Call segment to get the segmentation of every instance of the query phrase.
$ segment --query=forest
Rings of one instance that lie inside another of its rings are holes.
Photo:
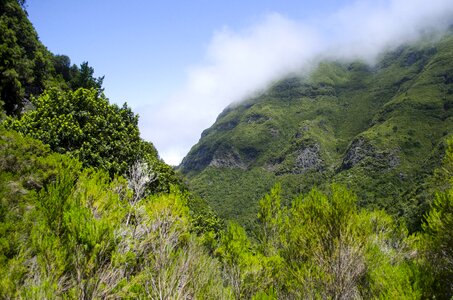
[[[140,138],[137,116],[126,103],[122,107],[111,103],[104,94],[103,77],[93,77],[94,69],[87,62],[72,66],[69,56],[52,54],[40,41],[21,0],[1,0],[0,5],[0,205],[0,299],[363,299],[451,299],[453,295],[453,142],[451,116],[451,94],[446,92],[442,104],[445,114],[443,126],[435,136],[438,159],[430,165],[428,174],[417,176],[421,166],[405,169],[414,179],[404,192],[404,196],[377,191],[379,184],[344,163],[350,175],[331,180],[316,167],[310,171],[321,175],[305,179],[303,189],[294,184],[300,177],[288,177],[289,159],[297,160],[291,153],[281,159],[278,172],[267,177],[269,182],[258,186],[265,192],[244,205],[254,187],[253,178],[265,176],[249,166],[238,169],[251,171],[245,179],[238,179],[236,185],[249,184],[241,189],[223,183],[234,180],[238,168],[227,166],[217,152],[217,163],[196,178],[194,165],[204,160],[186,159],[180,168],[173,168],[162,160],[153,144]],[[224,199],[235,195],[247,214],[234,219],[234,213],[222,213],[221,208],[234,205]],[[206,175],[221,170],[214,175],[225,181],[210,191],[205,191]],[[329,74],[320,72],[316,88],[330,88],[319,77]],[[349,144],[344,142],[336,152],[347,153]],[[377,205],[390,197],[395,205]],[[207,135],[222,131],[216,124]],[[305,92],[314,86],[296,85]],[[334,71],[337,75],[345,69],[336,65]],[[243,134],[258,135],[261,129],[254,127],[256,131]],[[380,163],[385,159],[376,155],[371,157]],[[396,107],[405,107],[402,101],[393,103]],[[317,149],[312,142],[304,149]],[[405,153],[410,159],[419,152]],[[358,181],[354,186],[345,177]],[[254,122],[262,117],[256,112]],[[279,93],[295,91],[279,89]],[[401,208],[402,213],[390,206]]]

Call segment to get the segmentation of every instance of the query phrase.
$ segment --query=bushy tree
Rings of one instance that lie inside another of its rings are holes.
[[[122,240],[119,251],[124,259],[123,276],[130,279],[122,290],[131,296],[158,299],[174,299],[203,298],[222,299],[224,294],[220,276],[218,263],[210,257],[207,253],[199,244],[196,238],[189,233],[190,229],[189,211],[185,203],[185,196],[176,190],[172,194],[149,197],[138,204],[140,208],[135,215],[136,226],[123,227],[122,234]]]
[[[259,280],[263,270],[262,264],[260,260],[260,256],[252,251],[252,245],[246,234],[245,230],[237,223],[231,222],[228,226],[227,230],[223,233],[219,247],[216,251],[216,253],[223,265],[223,277],[226,284],[231,287],[233,294],[236,299],[245,299],[250,298],[262,288],[263,284]]]
[[[422,226],[423,232],[419,234],[418,239],[419,247],[421,254],[419,263],[427,274],[425,281],[427,291],[426,296],[433,296],[440,299],[450,299],[453,295],[453,257],[453,159],[453,137],[446,142],[448,146],[442,167],[436,172],[438,176],[442,175],[444,180],[451,186],[445,190],[437,192],[434,197],[434,200]]]
[[[421,238],[421,248],[424,260],[423,264],[433,274],[432,293],[440,299],[450,299],[453,295],[453,283],[451,279],[453,278],[453,188],[443,192],[437,194],[430,210],[426,217],[426,221],[422,226],[424,231]]]
[[[323,193],[315,189],[306,196],[295,200],[291,209],[288,224],[288,241],[283,253],[291,273],[297,275],[289,279],[290,284],[289,288],[299,297],[316,297],[340,299],[396,296],[401,297],[416,297],[418,293],[417,289],[412,287],[407,272],[405,272],[406,264],[404,257],[406,251],[404,240],[407,234],[404,228],[393,222],[392,218],[382,211],[371,213],[365,210],[359,211],[356,204],[357,200],[356,196],[343,187],[333,184],[329,193]],[[392,281],[390,285],[381,286],[383,273],[377,272],[382,266],[387,266]],[[392,286],[400,289],[396,291],[392,290]]]
[[[94,76],[94,69],[88,65],[88,62],[83,62],[80,67],[74,66],[70,69],[70,77],[68,81],[69,85],[72,90],[76,90],[80,88],[91,89],[95,89],[100,95],[103,91],[102,85],[104,78],[104,76],[96,78]]]
[[[331,299],[370,298],[394,299],[447,298],[451,296],[451,198],[451,189],[438,195],[426,220],[423,233],[407,240],[407,229],[383,211],[359,210],[355,195],[342,186],[332,185],[327,191],[315,190],[294,200],[290,209],[281,205],[281,189],[278,184],[259,202],[257,235],[250,238],[242,227],[232,221],[222,233],[216,220],[199,221],[189,209],[188,204],[192,197],[173,187],[168,194],[143,188],[153,182],[155,170],[142,161],[134,163],[127,173],[128,178],[117,176],[112,178],[107,172],[91,168],[83,169],[80,162],[65,155],[52,153],[49,147],[29,137],[0,129],[0,298],[55,298],[80,299],[105,298],[276,299],[321,298]],[[206,233],[215,232],[215,241],[206,248]]]
[[[54,55],[52,58],[52,62],[54,66],[56,74],[60,74],[66,82],[69,82],[72,78],[73,74],[71,72],[71,61],[69,57],[65,55]]]
[[[32,211],[36,203],[36,194],[41,188],[54,180],[57,175],[57,169],[70,166],[75,176],[81,167],[71,159],[63,155],[52,153],[49,147],[29,137],[25,137],[16,132],[6,130],[0,126],[0,299],[15,298],[11,296],[18,288],[18,283],[23,279],[22,275],[27,273],[24,261],[30,257],[23,257],[24,245],[30,238],[31,225],[24,222],[26,215]],[[27,248],[24,253],[28,253]]]
[[[281,205],[281,184],[276,184],[271,190],[269,194],[265,195],[259,202],[258,220],[260,229],[258,235],[259,238],[265,254],[270,255],[276,254],[279,248],[281,248],[282,238],[282,231],[284,227],[286,212]]]
[[[155,178],[147,185],[148,191],[169,193],[172,185],[181,185],[181,181],[173,169],[162,161],[152,143],[144,141],[140,138],[138,126],[138,116],[125,104],[121,107],[109,103],[108,99],[98,90],[81,88],[75,91],[55,89],[46,90],[41,96],[31,99],[35,109],[26,112],[19,118],[10,117],[4,122],[7,127],[37,139],[49,145],[52,150],[61,153],[66,153],[78,159],[86,166],[101,168],[108,171],[113,178],[114,174],[126,175],[128,170],[135,162],[140,161],[147,165],[155,174]]]
[[[141,147],[142,140],[140,139],[138,127],[138,118],[127,105],[120,107],[110,104],[107,98],[94,89],[85,89],[81,88],[76,91],[62,91],[54,89],[48,90],[39,97],[32,100],[35,109],[25,113],[18,119],[11,118],[6,122],[8,127],[40,140],[50,145],[51,149],[60,153],[68,153],[82,161],[87,166],[100,167],[110,172],[124,174],[130,164],[139,159],[142,153],[138,152]]]

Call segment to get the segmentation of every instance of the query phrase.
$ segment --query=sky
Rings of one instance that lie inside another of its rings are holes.
[[[27,11],[40,39],[54,54],[67,54],[76,65],[86,61],[95,69],[95,76],[105,76],[104,83],[105,93],[111,102],[121,105],[125,102],[140,116],[139,125],[142,137],[155,145],[161,157],[170,165],[178,165],[193,145],[197,143],[203,130],[211,126],[224,108],[266,88],[269,84],[290,73],[308,72],[322,58],[346,60],[361,59],[373,64],[379,53],[417,39],[422,32],[441,31],[453,24],[453,0],[280,0],[231,0],[227,1],[195,0],[187,1],[163,0],[27,0]]]

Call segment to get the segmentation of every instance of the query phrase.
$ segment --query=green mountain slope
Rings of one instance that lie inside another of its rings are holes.
[[[256,203],[275,182],[282,182],[286,201],[296,194],[308,191],[313,185],[322,187],[331,182],[338,182],[346,185],[358,193],[362,206],[385,209],[392,214],[405,217],[412,229],[416,227],[426,207],[424,199],[413,199],[410,192],[423,181],[441,161],[445,137],[453,132],[453,35],[451,31],[439,40],[426,39],[413,45],[406,45],[383,55],[374,67],[357,61],[351,63],[324,61],[309,76],[286,78],[276,83],[261,95],[225,109],[212,127],[204,131],[198,144],[193,147],[179,168],[189,177],[191,188],[207,200],[220,215],[227,219],[237,219],[246,226],[253,226],[250,222],[256,215]]]

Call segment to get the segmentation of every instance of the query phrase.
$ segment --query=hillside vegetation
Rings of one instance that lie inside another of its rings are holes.
[[[138,116],[125,104],[121,107],[110,102],[103,93],[102,78],[93,78],[94,70],[88,63],[71,67],[69,57],[51,54],[40,42],[22,7],[25,1],[3,0],[0,4],[0,102],[3,108],[0,112],[0,299],[408,299],[450,299],[453,295],[453,138],[445,139],[451,133],[450,50],[451,37],[447,36],[438,43],[424,43],[388,56],[374,69],[361,64],[324,63],[308,78],[289,78],[276,83],[266,94],[225,111],[184,162],[183,167],[198,195],[184,184],[184,179],[160,159],[152,143],[142,140],[137,124]],[[390,90],[402,73],[409,78]],[[409,231],[404,220],[419,224]],[[415,58],[402,58],[415,51],[419,51]],[[207,199],[224,220],[199,195]]]
[[[280,182],[286,191],[283,196],[285,204],[298,193],[309,191],[313,185],[322,189],[334,181],[347,186],[359,195],[361,207],[384,209],[394,217],[403,217],[413,231],[419,229],[421,218],[427,207],[425,193],[429,194],[429,187],[421,185],[440,163],[445,149],[445,139],[453,133],[453,35],[450,31],[440,39],[425,38],[412,45],[404,45],[391,52],[383,54],[374,67],[358,61],[352,63],[344,62],[322,61],[308,76],[290,77],[278,81],[260,95],[226,108],[212,127],[204,131],[199,142],[193,147],[180,166],[181,171],[187,175],[192,189],[207,200],[223,218],[239,220],[241,224],[251,227],[250,221],[256,213],[256,203],[276,182]]]

